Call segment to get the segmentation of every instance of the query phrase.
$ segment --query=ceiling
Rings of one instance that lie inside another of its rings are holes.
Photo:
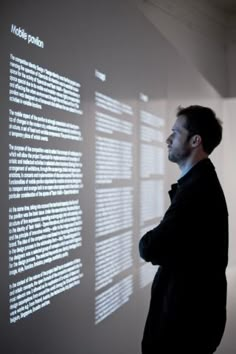
[[[236,0],[208,0],[209,2],[210,3],[224,11],[225,13],[230,14],[236,13]]]

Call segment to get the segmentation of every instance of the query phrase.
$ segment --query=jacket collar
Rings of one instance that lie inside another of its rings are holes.
[[[184,176],[179,179],[178,178],[177,184],[180,186],[188,181],[192,180],[201,175],[215,170],[215,168],[210,159],[208,158],[204,159],[203,159],[196,163]]]
[[[175,197],[174,196],[176,193],[178,187],[178,183],[174,183],[176,184],[172,184],[171,187],[171,188],[168,192],[169,196],[171,200]]]
[[[201,160],[192,167],[184,176],[179,179],[178,179],[177,183],[175,183],[171,185],[171,188],[168,193],[170,193],[169,194],[171,201],[174,197],[178,188],[179,187],[184,184],[195,179],[199,176],[206,173],[207,172],[216,170],[210,159],[208,158],[205,159]]]

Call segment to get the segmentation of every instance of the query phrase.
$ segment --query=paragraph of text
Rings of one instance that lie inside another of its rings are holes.
[[[35,108],[40,109],[45,105],[78,114],[82,114],[80,107],[80,84],[66,77],[35,64],[11,54],[10,55],[9,96],[10,102],[21,104]]]
[[[68,256],[70,250],[76,249],[81,246],[82,214],[78,200],[73,201],[60,202],[37,205],[14,207],[9,208],[9,275],[15,275],[25,271],[54,261]]]
[[[83,186],[82,181],[82,165],[81,158],[82,154],[79,152],[50,149],[36,148],[28,146],[18,146],[9,144],[9,199],[33,197],[40,197],[60,195],[77,194]]]
[[[50,304],[50,299],[55,296],[72,288],[80,284],[80,280],[84,274],[80,272],[82,265],[80,259],[76,259],[72,261],[31,276],[9,285],[10,299],[10,323],[13,323],[24,318]]]

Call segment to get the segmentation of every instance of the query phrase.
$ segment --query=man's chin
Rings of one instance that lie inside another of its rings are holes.
[[[169,161],[176,163],[177,162],[175,156],[174,156],[170,153],[169,152],[168,157]]]

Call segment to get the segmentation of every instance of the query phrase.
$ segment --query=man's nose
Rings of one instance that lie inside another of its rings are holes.
[[[171,140],[171,136],[172,135],[168,136],[166,140],[166,144],[169,144]]]

